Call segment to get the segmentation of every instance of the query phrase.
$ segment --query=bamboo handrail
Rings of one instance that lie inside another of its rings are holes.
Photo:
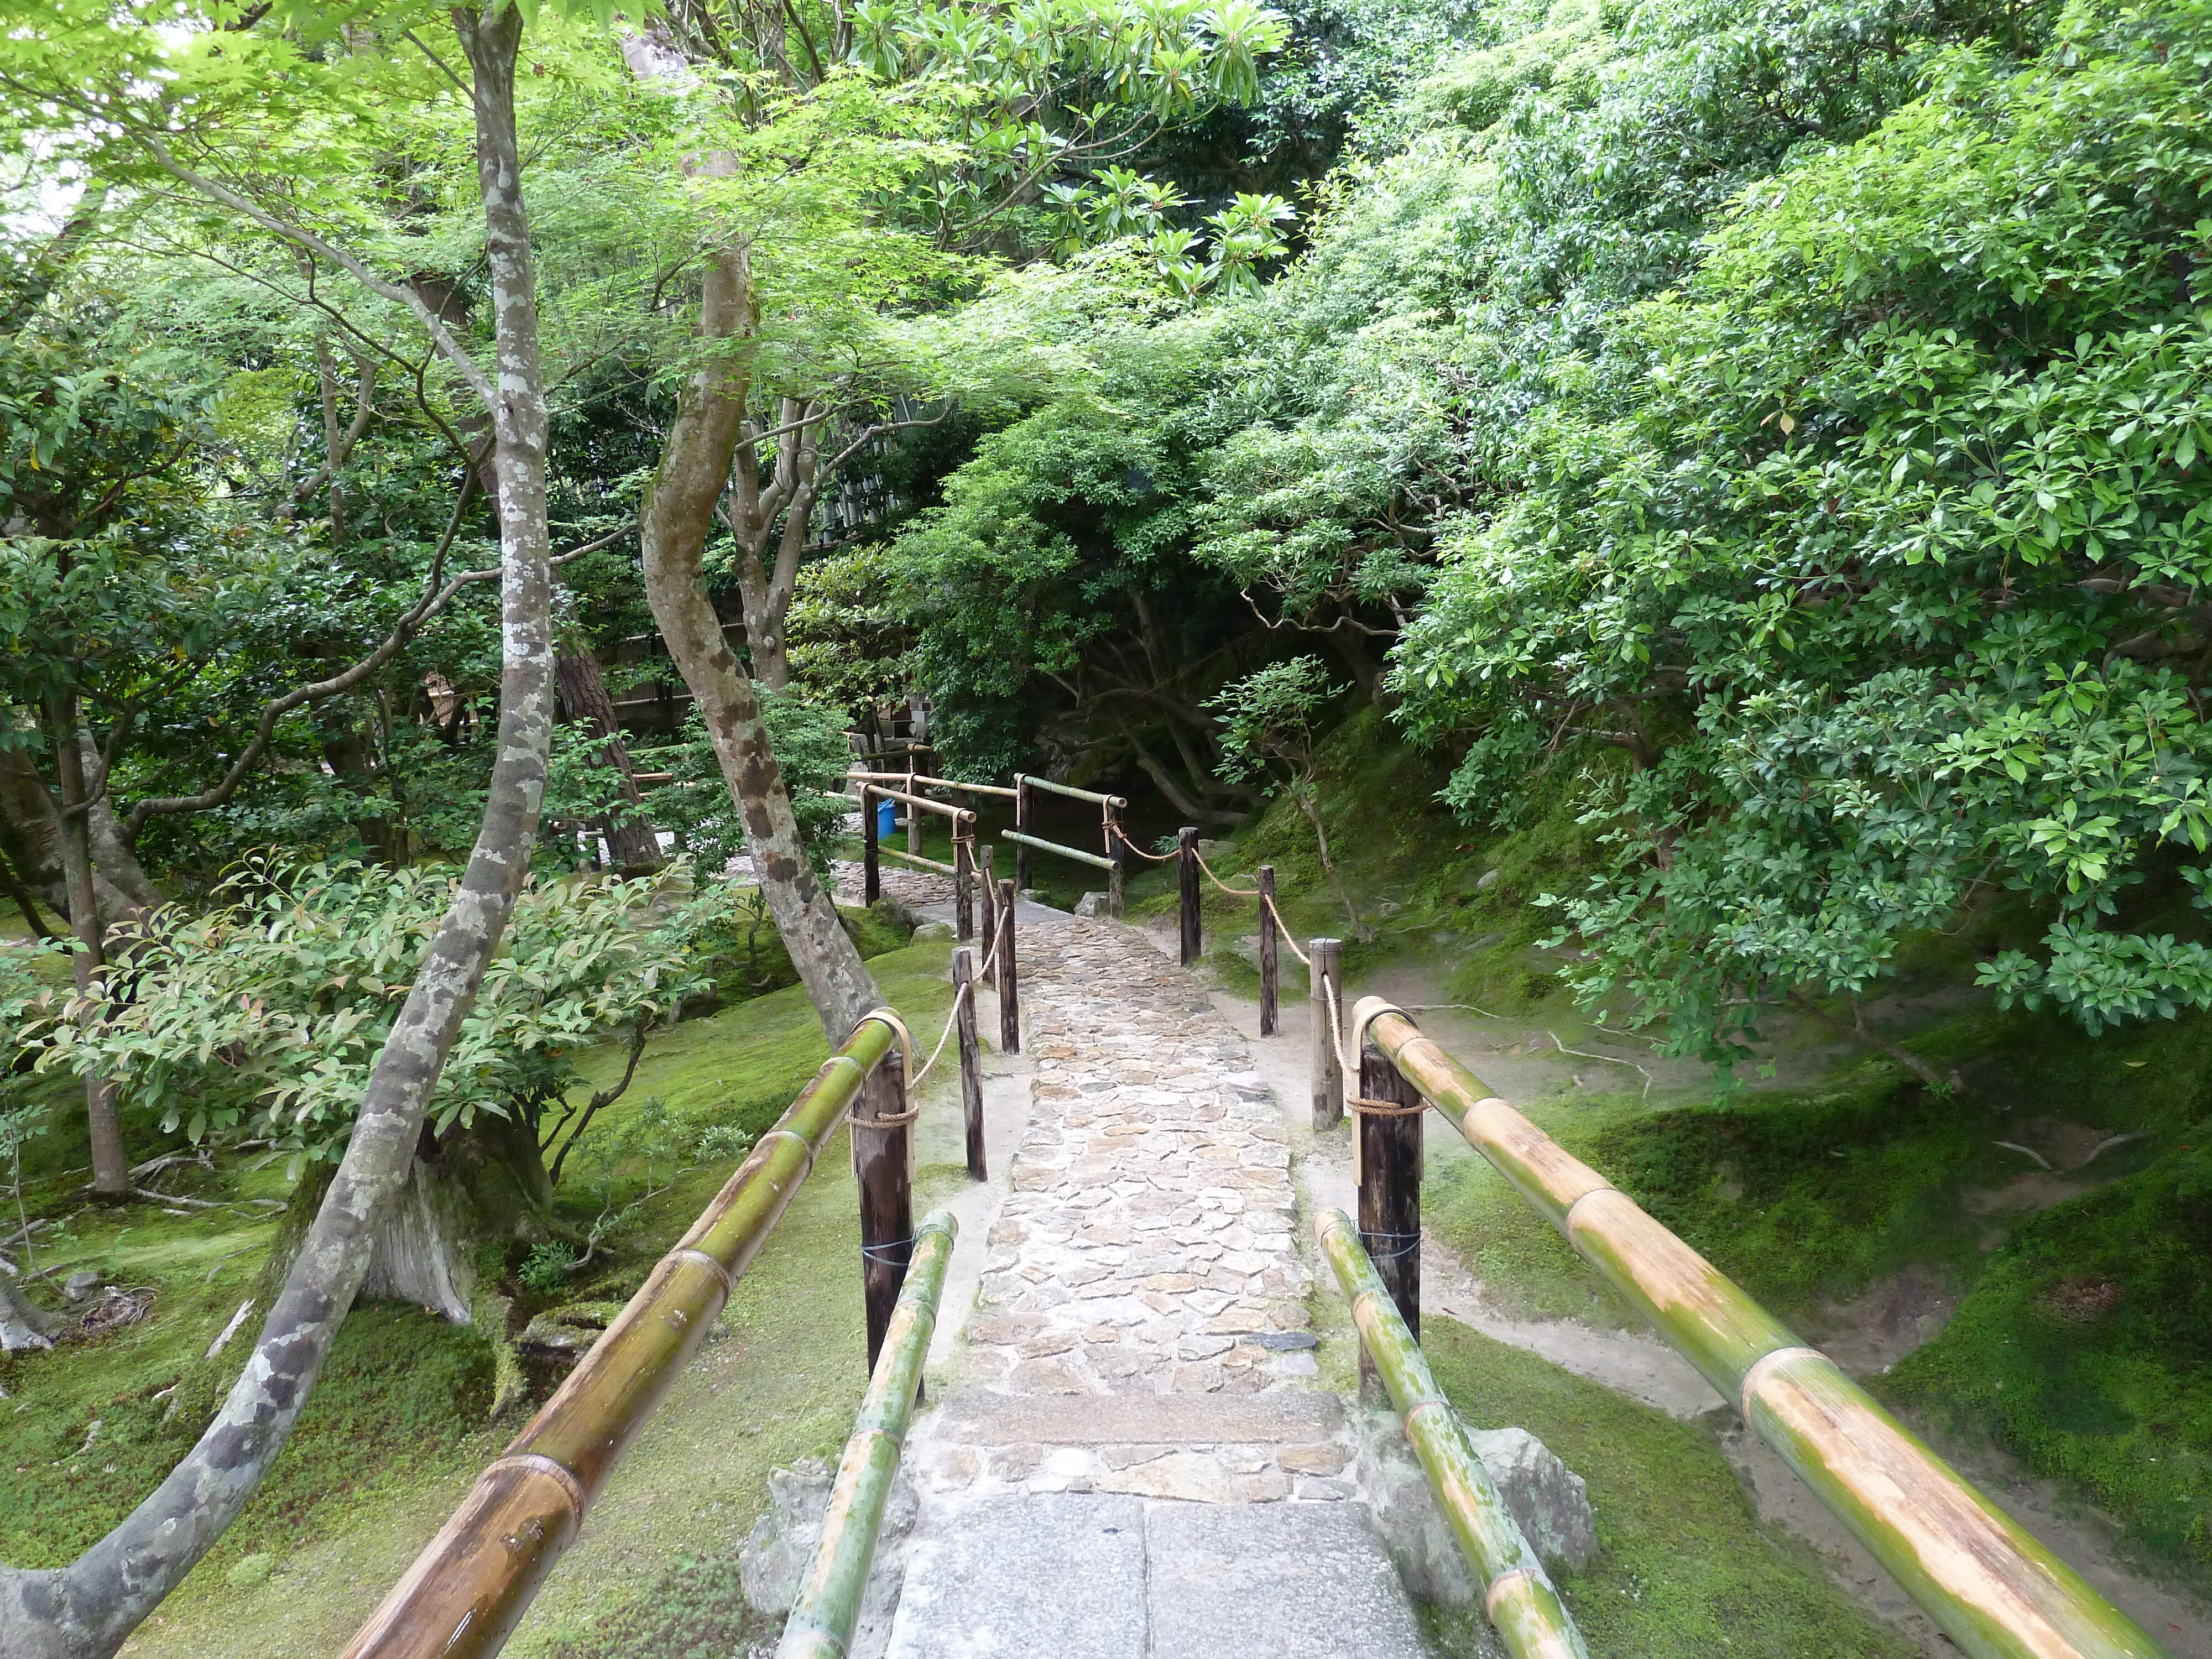
[[[483,1659],[499,1650],[577,1530],[615,1464],[681,1371],[806,1176],[867,1077],[891,1049],[891,1027],[871,1014],[821,1068],[548,1401],[476,1486],[343,1650],[343,1659]]]
[[[1012,787],[969,782],[921,775],[911,775],[902,772],[872,772],[855,769],[848,771],[847,776],[867,781],[892,781],[910,780],[915,786],[941,787],[973,793],[979,793],[1012,799],[1018,797],[1018,791]]]
[[[1016,788],[1025,786],[1082,801],[1126,810],[1129,804],[1126,798],[1094,792],[1057,782],[1035,775],[1017,774],[1015,777]]]
[[[923,855],[908,853],[902,849],[878,844],[878,856],[894,859],[908,864],[945,874],[957,878],[960,873],[956,865],[927,858]]]
[[[1421,1349],[1394,1304],[1349,1215],[1331,1208],[1316,1218],[1315,1233],[1348,1299],[1363,1343],[1404,1422],[1405,1429],[1465,1556],[1484,1587],[1486,1612],[1515,1659],[1589,1659],[1588,1650],[1574,1622],[1472,1445],[1464,1426],[1437,1385]]]
[[[1826,1356],[1807,1346],[1718,1270],[1500,1098],[1385,999],[1368,997],[1355,1007],[1352,1028],[1362,1030],[1521,1194],[1722,1394],[1956,1644],[1976,1659],[2168,1659],[2164,1648],[1901,1425]]]
[[[1000,838],[1024,846],[1031,847],[1097,867],[1111,871],[1115,867],[1111,859],[1013,830],[1000,831]]]
[[[903,802],[912,807],[916,807],[953,818],[957,823],[963,819],[973,822],[977,815],[973,811],[873,783],[863,783],[861,795],[864,809],[868,797],[885,798]]]
[[[807,1579],[789,1615],[775,1659],[844,1659],[858,1619],[881,1526],[933,1331],[938,1304],[957,1233],[957,1223],[949,1211],[939,1210],[926,1217],[916,1228],[914,1253],[865,1398],[842,1455]]]

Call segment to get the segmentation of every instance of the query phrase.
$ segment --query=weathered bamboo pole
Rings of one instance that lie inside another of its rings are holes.
[[[503,1455],[492,1465],[344,1650],[343,1659],[482,1659],[496,1653],[571,1540],[615,1463],[690,1358],[863,1085],[892,1048],[891,1028],[871,1017],[823,1066]]]
[[[973,952],[968,946],[959,946],[952,953],[952,978],[956,998],[955,1019],[963,1102],[968,1172],[972,1179],[988,1180],[982,1093],[973,984],[975,977]]]
[[[994,947],[998,936],[997,883],[994,873],[994,846],[987,843],[980,850],[981,911],[979,937],[984,961],[981,980],[995,988],[997,980]]]
[[[974,937],[973,869],[972,837],[963,836],[956,825],[954,848],[955,931],[957,940],[967,941]]]
[[[863,845],[864,884],[864,902],[872,906],[881,897],[880,862],[878,850],[879,835],[875,805],[867,787],[863,785],[860,796]]]
[[[1425,1109],[1419,1092],[1371,1042],[1363,1043],[1354,1131],[1358,1145],[1357,1200],[1360,1240],[1406,1327],[1418,1343],[1420,1329],[1420,1192]],[[1359,1369],[1363,1393],[1370,1393],[1378,1381],[1373,1354],[1363,1346]]]
[[[1127,836],[1121,822],[1118,807],[1110,801],[1103,806],[1103,841],[1108,860],[1108,905],[1109,918],[1118,921],[1125,918],[1127,874]]]
[[[1466,1431],[1435,1382],[1413,1332],[1407,1328],[1347,1214],[1332,1208],[1316,1218],[1316,1234],[1351,1304],[1364,1352],[1373,1355],[1376,1370],[1404,1422],[1407,1435],[1426,1473],[1468,1562],[1485,1587],[1487,1616],[1516,1659],[1589,1659],[1578,1630],[1473,1447]]]
[[[1178,830],[1180,963],[1187,968],[1197,961],[1202,954],[1200,875],[1197,847],[1198,830],[1188,825]]]
[[[1808,1346],[1711,1264],[1510,1107],[1386,1001],[1364,998],[1353,1017],[1378,1048],[1508,1180],[1730,1402],[1957,1644],[1974,1659],[2166,1659],[2149,1635],[1931,1452],[1824,1355]]]
[[[916,1059],[908,1050],[898,1064],[879,1064],[863,1084],[849,1121],[858,1186],[867,1360],[872,1369],[878,1358],[914,1246],[912,1198],[916,1103],[909,1099],[906,1075]],[[899,1038],[902,1046],[911,1041],[902,1027]]]
[[[1030,849],[1020,842],[1030,834],[1031,819],[1029,781],[1024,775],[1016,774],[1014,777],[1015,801],[1013,832],[1008,837],[1017,842],[1014,882],[1018,890],[1028,890],[1032,887]]]
[[[916,814],[915,809],[925,799],[919,796],[914,781],[915,774],[909,769],[905,795],[899,797],[908,802],[907,823],[908,833],[907,852],[919,857],[923,853],[923,836],[922,821]]]
[[[845,1659],[860,1609],[883,1518],[921,1380],[957,1228],[951,1213],[939,1209],[926,1218],[916,1230],[913,1260],[830,1496],[819,1544],[775,1653],[777,1659]]]
[[[1259,1035],[1263,1037],[1277,1035],[1279,1025],[1279,939],[1273,905],[1274,871],[1271,864],[1258,866],[1257,878],[1261,910],[1259,952],[1261,984]]]
[[[1334,987],[1340,1001],[1340,940],[1316,937],[1308,945],[1312,1038],[1310,1071],[1311,1127],[1316,1133],[1333,1129],[1341,1121],[1344,1082],[1338,1048],[1340,1038],[1329,993]]]
[[[1016,941],[1017,898],[1012,881],[1000,881],[1000,939],[999,948],[999,996],[1000,1013],[1000,1052],[1010,1054],[1020,1053],[1018,988]]]

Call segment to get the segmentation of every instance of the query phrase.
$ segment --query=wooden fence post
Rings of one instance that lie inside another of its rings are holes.
[[[1000,936],[998,988],[1000,1010],[1000,1049],[1005,1054],[1020,1052],[1018,971],[1016,951],[1016,893],[1012,881],[1000,882]]]
[[[1415,1110],[1399,1115],[1363,1110],[1355,1112],[1359,1145],[1358,1209],[1360,1237],[1411,1334],[1419,1342],[1420,1303],[1420,1185],[1422,1171],[1424,1114]],[[1404,1107],[1419,1107],[1424,1097],[1372,1043],[1365,1043],[1360,1054],[1358,1094],[1365,1099]],[[1359,1361],[1363,1395],[1379,1391],[1381,1381],[1364,1343]]]
[[[1202,952],[1200,869],[1197,848],[1198,829],[1187,825],[1178,830],[1180,957],[1182,965],[1188,967],[1198,961]]]
[[[1109,872],[1109,914],[1113,920],[1122,920],[1125,915],[1127,848],[1125,834],[1121,824],[1117,809],[1109,804],[1103,807],[1105,854],[1111,862]]]
[[[973,952],[968,946],[960,946],[952,954],[952,974],[956,996],[956,1024],[965,1130],[968,1174],[980,1182],[988,1179],[980,1061],[973,986],[975,973]]]
[[[1033,834],[1030,808],[1030,797],[1026,775],[1017,774],[1014,778],[1015,797],[1015,830],[1024,836]],[[1014,884],[1018,890],[1027,890],[1031,887],[1030,850],[1018,843],[1016,849]]]
[[[1340,940],[1318,937],[1310,941],[1310,972],[1312,1009],[1311,1123],[1316,1132],[1332,1129],[1342,1121],[1344,1082],[1336,1045],[1340,1036],[1331,1012],[1330,988],[1335,988],[1340,1002]]]
[[[852,1127],[860,1193],[860,1226],[868,1358],[871,1371],[878,1356],[913,1249],[912,1201],[913,1139],[910,1105],[906,1097],[904,1067],[908,1059],[893,1047],[864,1082]],[[870,1127],[878,1120],[889,1120],[885,1127]]]
[[[924,852],[923,832],[923,813],[909,804],[905,806],[908,827],[907,850],[910,855],[920,857]],[[911,796],[919,794],[915,783],[915,773],[913,750],[909,749],[905,793]]]
[[[982,981],[995,987],[997,969],[992,953],[998,937],[997,910],[997,885],[994,872],[994,847],[988,843],[979,850],[981,913],[979,938],[985,961]]]
[[[1259,945],[1261,988],[1259,1035],[1263,1037],[1277,1035],[1279,1022],[1279,940],[1273,906],[1274,873],[1273,866],[1262,865],[1256,871],[1261,908]]]
[[[875,801],[872,798],[870,787],[864,785],[861,791],[861,807],[863,824],[864,902],[872,905],[881,897],[878,823]]]
[[[956,939],[964,941],[974,938],[974,928],[972,839],[962,834],[960,822],[956,819],[954,848],[955,918]]]

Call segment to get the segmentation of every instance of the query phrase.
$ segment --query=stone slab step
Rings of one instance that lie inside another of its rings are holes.
[[[950,1394],[932,1420],[931,1435],[937,1439],[969,1445],[1205,1444],[1308,1443],[1334,1437],[1344,1425],[1341,1403],[1334,1395],[1319,1390],[1290,1389],[1253,1395],[1027,1395],[967,1388]]]
[[[1411,1606],[1361,1504],[1189,1504],[1104,1494],[1059,1494],[1012,1498],[927,1499],[912,1545],[886,1659],[1419,1659],[1431,1658]]]

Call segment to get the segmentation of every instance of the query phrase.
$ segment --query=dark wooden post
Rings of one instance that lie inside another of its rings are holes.
[[[1111,860],[1109,873],[1109,914],[1114,920],[1122,920],[1125,912],[1127,849],[1125,835],[1115,807],[1109,804],[1103,807],[1103,837],[1105,855]]]
[[[913,1136],[904,1084],[903,1058],[894,1045],[861,1086],[852,1129],[859,1185],[868,1362],[873,1371],[913,1251],[912,1188]],[[869,1127],[874,1120],[892,1120],[887,1127]]]
[[[1180,892],[1180,961],[1186,967],[1196,963],[1202,953],[1200,872],[1197,848],[1198,829],[1187,825],[1178,830]]]
[[[1273,866],[1260,866],[1256,873],[1261,910],[1259,944],[1261,988],[1259,1035],[1264,1037],[1277,1035],[1279,1022],[1279,940],[1273,906],[1274,875]]]
[[[986,844],[980,850],[980,880],[981,917],[979,938],[986,964],[981,976],[983,982],[996,986],[996,962],[992,959],[993,947],[998,937],[997,915],[997,885],[994,872],[994,848],[993,845]]]
[[[952,954],[952,973],[956,995],[956,1024],[965,1130],[968,1172],[974,1180],[988,1179],[979,1048],[972,983],[975,976],[973,952],[969,947],[960,946]],[[969,988],[967,995],[961,995],[963,988]]]
[[[881,896],[878,823],[875,802],[867,786],[863,785],[861,794],[863,825],[864,902],[873,905]]]
[[[1030,808],[1030,799],[1027,776],[1017,774],[1014,778],[1015,797],[1015,830],[1024,835],[1034,835]],[[1014,884],[1017,890],[1027,890],[1031,887],[1030,848],[1018,843],[1016,848]]]
[[[1360,1237],[1413,1337],[1419,1340],[1420,1292],[1420,1185],[1422,1171],[1424,1113],[1395,1115],[1364,1111],[1356,1114],[1360,1150],[1358,1210]],[[1421,1094],[1373,1044],[1367,1044],[1360,1055],[1359,1095],[1368,1100],[1409,1108],[1421,1104]],[[1379,1379],[1363,1346],[1361,1368],[1363,1395],[1379,1391]]]
[[[1000,1011],[1000,1052],[1013,1054],[1020,1051],[1018,973],[1016,954],[1016,893],[1012,881],[1001,881],[1000,889],[1001,934],[999,950],[999,977],[998,987]]]
[[[974,938],[974,928],[972,838],[963,832],[965,826],[962,820],[955,820],[954,862],[956,938],[964,941]]]
[[[1340,1003],[1340,940],[1318,937],[1310,941],[1310,969],[1313,1041],[1311,1066],[1311,1127],[1317,1132],[1334,1128],[1343,1119],[1343,1078],[1337,1049],[1338,1037],[1328,992],[1334,988]]]

